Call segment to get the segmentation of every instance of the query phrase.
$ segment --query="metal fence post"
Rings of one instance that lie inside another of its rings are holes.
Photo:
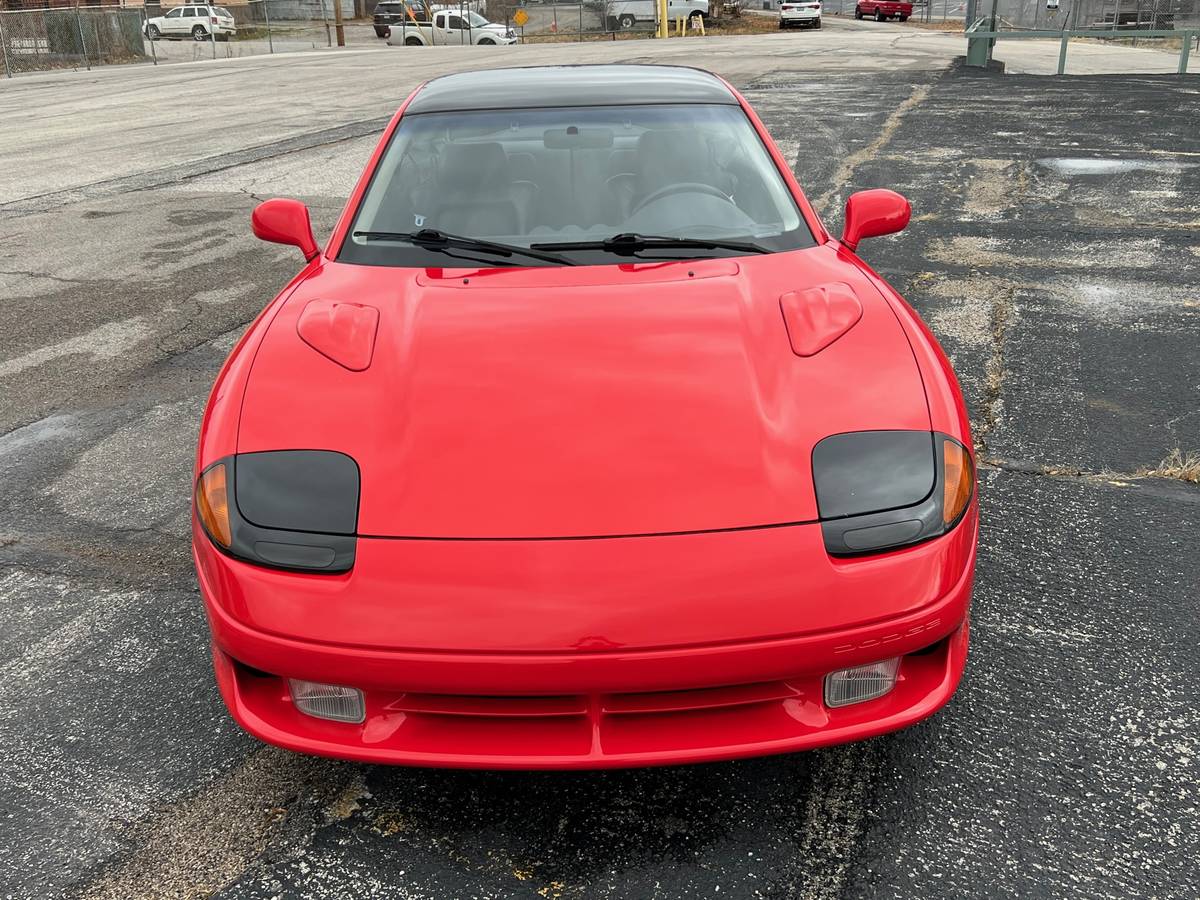
[[[142,10],[143,30],[151,47],[153,64],[157,66],[156,43],[151,37],[149,33],[149,17],[146,9],[143,5]]]
[[[90,71],[90,63],[88,59],[86,47],[86,42],[84,38],[84,33],[82,28],[78,0],[76,0],[75,8],[75,15],[77,27],[77,32],[79,36],[81,44],[81,50],[87,70]]]
[[[325,0],[321,0],[321,7],[327,39],[327,47],[332,47],[332,41]]]
[[[1069,36],[1070,32],[1063,30],[1060,47],[1057,70],[1056,75],[1063,75],[1065,71]]]
[[[1188,63],[1193,35],[1191,32],[1187,32],[1182,40],[1181,45],[1178,69],[1178,75],[1187,75]]]
[[[269,0],[262,0],[263,4],[266,23],[269,51],[269,53],[273,54],[273,42],[271,25],[269,15]]]
[[[7,48],[7,41],[5,37],[3,25],[3,13],[0,11],[0,50],[3,56],[3,63],[6,77],[11,79],[12,75],[9,64]]]

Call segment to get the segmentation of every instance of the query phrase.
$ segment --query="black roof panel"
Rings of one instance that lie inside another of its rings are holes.
[[[407,108],[406,114],[452,111],[557,107],[696,103],[715,104],[737,104],[735,97],[722,81],[710,73],[694,68],[647,65],[581,65],[577,66],[549,66],[497,69],[454,74],[433,79],[422,88]]]

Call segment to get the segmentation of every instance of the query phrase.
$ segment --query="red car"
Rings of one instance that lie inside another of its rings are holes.
[[[901,195],[878,189],[850,196],[840,240],[827,233],[758,117],[733,87],[707,72],[673,67],[583,66],[497,70],[436,78],[411,94],[389,125],[323,251],[313,239],[307,210],[295,200],[269,199],[253,212],[257,236],[301,248],[307,264],[248,329],[219,374],[204,415],[196,466],[193,547],[220,691],[237,722],[261,740],[303,752],[385,763],[506,768],[572,768],[676,763],[791,751],[870,737],[925,719],[952,696],[964,666],[977,535],[974,464],[967,414],[949,362],[914,311],[854,254],[858,240],[903,229],[911,210]]]
[[[857,0],[854,15],[857,20],[866,17],[873,17],[878,21],[884,21],[891,18],[896,18],[903,23],[912,15],[913,7],[910,2],[897,2],[897,0]]]

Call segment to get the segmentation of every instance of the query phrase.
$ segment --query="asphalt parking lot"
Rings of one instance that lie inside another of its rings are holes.
[[[1176,451],[1200,451],[1200,82],[1162,76],[1057,78],[964,74],[943,57],[907,54],[898,65],[766,52],[748,60],[700,42],[674,56],[716,68],[746,91],[832,227],[850,190],[887,185],[908,195],[916,212],[907,232],[863,245],[862,252],[920,311],[957,363],[980,448],[983,525],[967,677],[951,705],[929,721],[899,734],[829,750],[725,764],[602,773],[476,773],[371,767],[301,757],[260,745],[233,726],[216,694],[187,542],[190,466],[200,410],[219,364],[241,331],[298,267],[298,254],[251,238],[248,213],[261,197],[293,194],[311,203],[318,230],[329,230],[385,114],[426,71],[398,55],[369,75],[392,92],[364,92],[351,56],[319,55],[292,69],[193,68],[187,78],[264,110],[258,130],[222,117],[170,121],[179,69],[18,80],[0,90],[0,113],[21,112],[29,153],[0,134],[0,621],[0,897],[673,897],[1200,897],[1200,650],[1200,488],[1161,466]]]

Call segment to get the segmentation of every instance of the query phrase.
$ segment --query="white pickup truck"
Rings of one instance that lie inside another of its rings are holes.
[[[610,0],[606,12],[608,29],[612,30],[633,28],[638,23],[655,23],[657,16],[657,0]],[[709,0],[668,0],[668,21],[673,22],[678,18],[691,19],[694,15],[706,18],[709,14]]]
[[[389,26],[386,42],[391,46],[432,46],[473,44],[478,45],[508,45],[516,43],[517,39],[514,31],[502,25],[492,23],[476,12],[458,8],[433,10],[431,15],[417,7],[407,7],[413,10],[413,15]]]

